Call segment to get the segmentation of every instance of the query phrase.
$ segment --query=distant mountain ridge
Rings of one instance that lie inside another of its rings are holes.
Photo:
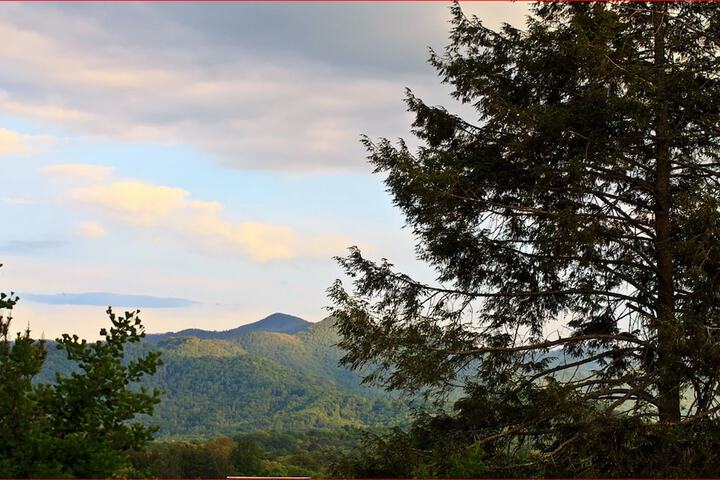
[[[264,331],[265,332],[274,332],[290,334],[295,334],[308,328],[314,324],[297,316],[281,313],[274,313],[258,321],[248,324],[242,325],[233,329],[221,331],[213,331],[194,328],[182,330],[177,332],[170,332],[154,334],[147,334],[145,338],[147,341],[154,342],[165,340],[171,337],[194,337],[203,340],[224,340],[236,338],[252,332]]]
[[[387,426],[402,424],[407,418],[408,410],[404,401],[378,388],[371,388],[361,384],[361,374],[338,365],[343,353],[337,346],[339,336],[333,317],[313,323],[291,315],[277,313],[256,322],[225,331],[210,331],[198,329],[147,335],[144,341],[128,346],[126,352],[128,359],[150,351],[161,351],[163,364],[154,375],[143,382],[146,387],[159,388],[163,393],[154,415],[143,420],[160,426],[160,437],[207,438],[221,434],[228,435],[256,430],[297,431],[320,428]],[[63,352],[50,346],[46,363],[36,381],[52,382],[56,371],[66,376],[78,369],[77,365],[67,360]]]

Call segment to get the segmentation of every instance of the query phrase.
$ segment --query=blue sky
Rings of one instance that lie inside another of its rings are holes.
[[[406,86],[424,99],[467,115],[461,106],[453,105],[427,60],[429,46],[441,51],[447,42],[448,3],[317,3],[244,3],[0,4],[0,165],[3,181],[0,205],[5,227],[0,233],[0,291],[15,290],[24,296],[15,312],[16,330],[29,323],[34,332],[52,338],[68,331],[92,339],[106,322],[102,302],[112,301],[119,309],[141,307],[148,332],[188,328],[227,329],[282,311],[314,321],[324,318],[325,290],[340,273],[331,258],[358,244],[371,258],[387,257],[402,268],[428,279],[433,275],[414,260],[412,239],[379,178],[371,174],[358,136],[409,138],[410,119],[401,100]],[[520,24],[528,9],[525,3],[480,2],[463,5],[494,28],[502,22]]]

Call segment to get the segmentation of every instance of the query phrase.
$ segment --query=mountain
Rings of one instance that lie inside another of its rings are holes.
[[[219,331],[213,331],[198,329],[188,329],[177,332],[171,332],[156,334],[150,334],[146,335],[146,341],[157,342],[172,337],[194,337],[200,339],[229,339],[236,338],[250,332],[260,331],[293,334],[309,328],[313,324],[301,318],[283,313],[275,313],[256,322],[240,326],[231,330]]]
[[[153,350],[161,350],[164,363],[155,375],[145,382],[146,386],[160,388],[164,393],[153,417],[143,420],[160,426],[159,437],[188,437],[207,438],[222,434],[228,435],[259,430],[294,431],[322,428],[380,426],[398,425],[406,421],[407,409],[403,402],[381,390],[361,385],[359,374],[337,365],[342,353],[336,346],[338,335],[334,320],[330,318],[314,324],[290,315],[274,314],[258,322],[222,332],[211,332],[193,329],[180,332],[154,335],[128,350],[129,357]],[[40,381],[51,381],[56,371],[66,374],[78,367],[63,357],[63,352],[49,347],[48,357]]]

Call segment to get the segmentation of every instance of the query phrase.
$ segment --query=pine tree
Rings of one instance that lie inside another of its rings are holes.
[[[104,340],[89,342],[67,334],[56,341],[56,347],[66,352],[68,359],[76,363],[78,371],[67,376],[57,375],[54,383],[39,383],[34,380],[43,367],[48,347],[46,342],[32,339],[29,328],[11,340],[12,311],[18,300],[17,295],[0,293],[0,477],[28,478],[43,477],[76,477],[85,478],[127,476],[131,471],[129,453],[145,445],[157,429],[135,421],[138,414],[152,414],[154,406],[159,402],[159,391],[150,392],[138,384],[145,375],[153,374],[161,363],[157,351],[132,359],[125,358],[125,346],[138,342],[145,334],[137,311],[118,316],[107,309],[112,328],[99,331]]]
[[[422,144],[413,152],[404,142],[364,139],[371,161],[416,235],[418,256],[437,272],[437,284],[425,284],[395,270],[389,261],[371,262],[356,248],[338,261],[354,282],[350,292],[338,281],[330,289],[348,366],[375,368],[369,378],[390,388],[443,394],[461,384],[465,397],[456,404],[455,420],[464,418],[460,434],[489,445],[531,446],[541,459],[555,460],[587,440],[588,432],[619,424],[643,432],[664,426],[675,432],[713,420],[720,409],[720,157],[720,10],[712,3],[645,3],[641,2],[555,3],[537,3],[523,30],[506,25],[496,32],[452,6],[453,28],[445,54],[431,53],[431,60],[457,100],[475,108],[475,118],[462,118],[441,107],[428,105],[408,91],[406,103],[415,117],[413,132]]]

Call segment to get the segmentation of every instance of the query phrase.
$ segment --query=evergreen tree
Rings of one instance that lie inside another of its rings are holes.
[[[153,408],[159,401],[159,391],[150,392],[136,386],[143,376],[154,373],[160,362],[158,352],[128,360],[124,358],[125,345],[139,341],[145,335],[137,312],[126,312],[124,316],[116,316],[109,308],[107,312],[112,325],[109,331],[101,329],[103,340],[90,343],[75,336],[64,335],[56,343],[57,348],[65,351],[69,360],[77,362],[80,371],[64,377],[58,374],[54,383],[34,383],[33,379],[41,371],[46,355],[47,343],[31,339],[29,329],[11,341],[11,312],[18,299],[13,295],[0,294],[0,312],[8,312],[0,317],[0,477],[77,477],[81,478],[123,476],[130,472],[129,452],[146,444],[156,429],[131,421],[139,414],[152,414]]]
[[[354,282],[350,292],[338,281],[329,289],[346,351],[345,363],[353,367],[375,366],[367,381],[379,381],[389,388],[443,394],[461,384],[465,392],[452,414],[434,425],[461,443],[490,451],[530,455],[524,466],[565,463],[569,473],[577,476],[599,468],[601,455],[629,451],[665,439],[645,465],[673,472],[673,468],[717,469],[687,450],[697,444],[669,440],[697,434],[717,417],[720,380],[720,85],[719,72],[720,10],[712,3],[555,3],[536,4],[523,30],[507,25],[495,32],[453,5],[453,28],[445,54],[431,53],[431,60],[457,100],[475,108],[475,118],[462,118],[441,107],[428,105],[408,91],[406,103],[415,117],[413,132],[421,144],[414,152],[403,142],[364,139],[371,161],[416,235],[418,256],[438,272],[438,284],[425,284],[395,270],[389,261],[371,262],[356,248],[338,261]],[[637,473],[635,466],[616,461],[618,475]],[[616,452],[599,436],[618,435]]]

